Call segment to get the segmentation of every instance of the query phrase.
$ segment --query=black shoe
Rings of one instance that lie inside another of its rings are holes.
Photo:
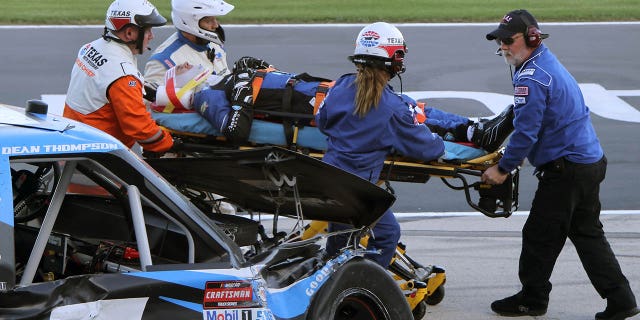
[[[495,312],[502,316],[516,317],[521,316],[538,316],[546,314],[547,309],[547,305],[539,304],[532,304],[524,303],[520,293],[500,300],[494,301],[491,305],[491,309]]]
[[[595,318],[597,320],[623,320],[638,314],[640,313],[640,309],[636,307],[631,308],[623,310],[611,308],[607,307],[603,312],[596,313]]]
[[[514,114],[513,109],[513,105],[509,105],[505,110],[495,117],[491,119],[481,119],[478,123],[474,124],[474,132],[472,138],[473,143],[489,152],[493,152],[499,148],[507,137],[510,135],[514,128],[513,125]]]

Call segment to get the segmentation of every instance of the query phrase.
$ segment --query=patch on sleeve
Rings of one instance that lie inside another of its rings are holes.
[[[529,92],[529,88],[526,86],[516,86],[515,88],[514,95],[519,96],[528,96]]]
[[[527,75],[531,75],[530,76],[534,74],[535,70],[536,69],[525,69],[521,71],[518,75],[518,77]]]
[[[133,80],[129,81],[128,85],[131,87],[135,87],[137,85],[137,81]]]
[[[524,97],[514,97],[514,104],[525,104],[526,102],[526,98]]]
[[[199,108],[200,111],[198,112],[201,114],[205,114],[206,111],[209,106],[208,105],[207,101],[203,101]]]

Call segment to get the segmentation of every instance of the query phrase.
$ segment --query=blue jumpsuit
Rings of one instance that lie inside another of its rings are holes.
[[[513,77],[514,93],[514,130],[499,165],[502,171],[511,171],[521,164],[525,156],[535,168],[539,181],[529,216],[522,230],[523,240],[519,266],[519,274],[524,302],[533,305],[547,305],[551,288],[550,277],[556,260],[568,237],[573,243],[590,280],[601,297],[609,299],[609,304],[625,306],[635,306],[636,302],[630,287],[606,238],[599,218],[601,206],[599,198],[599,187],[606,174],[606,160],[590,118],[590,113],[577,82],[543,43],[532,54],[530,58],[517,68]]]
[[[442,138],[431,132],[427,126],[416,122],[405,98],[395,93],[389,85],[385,88],[377,108],[372,108],[368,114],[362,118],[353,114],[356,90],[354,74],[347,74],[338,79],[321,106],[315,118],[319,130],[327,136],[327,148],[323,161],[359,176],[376,184],[378,180],[386,158],[391,152],[426,161],[435,160],[444,154],[444,144]],[[373,229],[374,238],[369,240],[368,249],[382,251],[380,255],[376,254],[370,255],[372,259],[384,267],[389,265],[400,237],[400,227],[391,211],[388,209]],[[328,242],[327,247],[329,254],[333,254],[345,245],[345,238],[331,237]],[[330,231],[347,228],[343,225],[330,224]]]

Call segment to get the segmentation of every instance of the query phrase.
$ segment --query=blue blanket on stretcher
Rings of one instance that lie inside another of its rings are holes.
[[[222,136],[219,130],[211,125],[207,120],[197,113],[170,113],[152,112],[152,115],[158,124],[169,129],[179,132],[212,136]],[[251,143],[270,145],[279,145],[283,146],[287,145],[284,131],[281,123],[277,123],[254,119],[252,125],[249,140]],[[484,150],[463,145],[456,143],[445,141],[445,153],[443,160],[451,161],[456,160],[467,160],[479,157],[487,154]],[[318,128],[308,126],[300,128],[298,135],[297,146],[318,150],[326,150],[326,136],[321,133]]]

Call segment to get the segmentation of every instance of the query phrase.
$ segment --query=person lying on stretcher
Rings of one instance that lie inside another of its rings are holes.
[[[197,112],[222,133],[229,140],[237,144],[246,143],[249,136],[253,118],[300,126],[314,126],[313,117],[325,96],[331,92],[332,80],[315,77],[305,73],[296,74],[280,71],[262,60],[250,57],[244,57],[235,62],[232,74],[223,77],[209,76],[209,71],[199,66],[193,66],[186,63],[167,70],[165,87],[159,87],[152,107],[155,111],[172,113]],[[497,116],[491,119],[481,119],[477,122],[465,117],[429,107],[403,94],[399,94],[413,113],[416,124],[423,123],[447,141],[462,143],[481,148],[488,152],[492,152],[498,149],[513,130],[513,107],[509,106]]]

